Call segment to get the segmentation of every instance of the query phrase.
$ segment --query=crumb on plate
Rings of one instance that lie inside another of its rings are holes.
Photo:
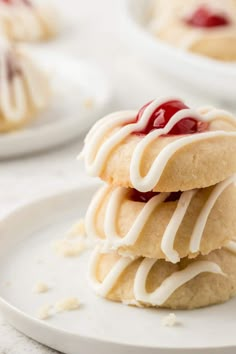
[[[55,308],[56,312],[71,311],[78,309],[80,307],[80,303],[78,299],[74,297],[70,297],[59,301],[55,304]]]
[[[162,318],[162,324],[163,326],[172,327],[175,325],[176,325],[177,321],[177,318],[175,314],[174,313],[170,313],[170,314]]]
[[[34,286],[33,291],[35,293],[44,293],[48,291],[49,289],[48,285],[46,283],[42,282],[39,282]]]
[[[44,305],[40,307],[38,311],[37,317],[41,320],[45,320],[49,318],[51,314],[50,313],[51,306],[49,305]]]

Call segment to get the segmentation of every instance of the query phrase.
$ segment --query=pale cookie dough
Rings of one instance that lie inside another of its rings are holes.
[[[161,307],[175,309],[192,309],[211,305],[223,302],[228,300],[236,294],[236,254],[226,249],[214,251],[207,256],[200,256],[193,260],[183,259],[179,264],[174,264],[161,260],[156,260],[144,258],[139,258],[135,260],[128,258],[123,258],[114,253],[108,254],[101,254],[98,249],[92,254],[89,272],[89,278],[91,287],[97,294],[110,300],[135,304],[140,303],[144,306]]]
[[[91,202],[86,215],[86,232],[91,241],[101,241],[105,250],[116,250],[120,255],[139,256],[168,260],[176,264],[183,257],[195,257],[200,253],[205,255],[216,249],[220,248],[229,240],[235,236],[236,224],[235,212],[236,206],[236,175],[227,180],[213,187],[177,194],[177,200],[169,201],[172,195],[165,193],[155,195],[147,202],[136,201],[132,200],[133,190],[119,187],[115,188],[110,186],[104,187],[97,192]]]

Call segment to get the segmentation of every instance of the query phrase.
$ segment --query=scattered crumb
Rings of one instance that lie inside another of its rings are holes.
[[[34,286],[33,291],[35,293],[44,293],[48,291],[49,289],[48,285],[42,282],[39,282]]]
[[[177,321],[176,315],[174,313],[170,313],[170,314],[162,318],[162,324],[163,326],[172,327],[175,325],[176,325]]]
[[[56,241],[54,245],[56,252],[64,257],[72,257],[80,255],[85,249],[86,247],[85,241],[82,239],[78,241],[64,239]]]
[[[50,312],[51,306],[49,305],[44,305],[40,308],[39,309],[37,316],[40,320],[45,320],[49,318],[50,316]]]
[[[6,281],[5,284],[5,286],[9,287],[13,284],[9,281]]]
[[[135,306],[141,308],[144,306],[139,302],[135,300],[124,300],[121,302],[125,305],[130,306]]]
[[[84,221],[85,220],[81,219],[76,223],[74,224],[68,232],[67,231],[66,237],[70,239],[77,238],[75,237],[81,236],[85,237],[86,236],[85,225]]]
[[[73,297],[72,297],[70,298],[69,298],[59,301],[55,304],[55,310],[58,312],[66,311],[70,311],[78,309],[80,307],[80,303],[78,299]]]
[[[93,108],[94,104],[95,103],[93,98],[92,97],[88,97],[83,100],[83,104],[85,108],[89,109]]]

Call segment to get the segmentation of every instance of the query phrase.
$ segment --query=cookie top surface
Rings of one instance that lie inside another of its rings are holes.
[[[187,257],[194,258],[200,253],[205,255],[216,249],[218,249],[235,236],[236,224],[235,216],[236,200],[236,175],[214,186],[197,190],[193,190],[181,193],[157,193],[153,192],[141,193],[135,190],[119,187],[113,187],[105,186],[95,195],[91,202],[86,215],[85,222],[86,232],[90,240],[101,244],[104,251],[116,250],[119,254],[128,256],[133,258],[139,256],[166,260],[176,264],[182,258]]]
[[[149,25],[150,30],[159,38],[175,46],[203,55],[216,59],[228,61],[236,61],[236,51],[235,47],[236,39],[236,2],[233,0],[219,1],[209,0],[201,3],[197,0],[191,0],[187,2],[182,0],[174,0],[170,2],[159,0],[155,0],[151,10],[151,17]]]
[[[116,186],[131,187],[143,192],[152,191],[165,192],[182,191],[210,186],[222,181],[236,172],[236,119],[227,112],[209,107],[201,108],[197,110],[191,109],[176,97],[168,97],[154,100],[143,107],[138,111],[122,111],[109,115],[97,122],[88,134],[85,140],[85,146],[83,151],[87,172],[93,176],[98,176],[105,181]]]

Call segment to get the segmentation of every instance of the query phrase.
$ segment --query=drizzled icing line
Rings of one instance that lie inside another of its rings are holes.
[[[221,269],[216,263],[208,261],[195,261],[188,265],[185,269],[175,272],[165,279],[159,287],[154,291],[150,293],[147,293],[146,286],[147,279],[150,272],[157,260],[153,259],[144,258],[140,264],[134,278],[134,286],[133,291],[135,300],[144,303],[148,303],[154,306],[162,306],[174,292],[180,287],[200,274],[207,272],[224,276],[225,275]],[[129,258],[121,257],[112,268],[103,281],[104,282],[98,282],[96,273],[100,255],[98,247],[94,251],[90,260],[89,271],[89,281],[90,285],[97,294],[104,297],[107,296],[114,287],[122,274],[133,261]]]
[[[28,111],[35,108],[39,109],[44,107],[47,97],[48,92],[45,92],[45,85],[48,85],[47,79],[42,74],[37,67],[34,67],[33,63],[23,53],[15,51],[7,42],[1,41],[0,46],[2,50],[2,54],[0,56],[0,109],[5,120],[14,122],[23,119]],[[15,65],[17,69],[13,68],[12,70],[18,70],[15,72],[13,71],[11,79],[9,76],[9,65]],[[9,64],[8,60],[12,60],[12,64]]]
[[[86,216],[85,222],[86,232],[89,238],[93,241],[98,241],[103,242],[103,251],[116,250],[123,246],[131,246],[135,244],[139,238],[145,225],[148,221],[155,209],[168,198],[169,193],[160,193],[149,200],[143,207],[127,234],[123,237],[117,233],[117,222],[120,209],[124,200],[128,198],[129,191],[125,188],[117,187],[111,193],[109,187],[105,186],[98,192],[90,204]],[[191,201],[198,192],[198,190],[183,192],[177,204],[177,206],[167,226],[162,238],[161,245],[161,249],[166,258],[173,263],[179,262],[180,258],[179,254],[174,248],[175,239],[179,228],[185,216]],[[190,244],[189,249],[192,254],[200,251],[201,242],[207,222],[209,216],[217,200],[227,187],[236,183],[236,176],[234,175],[214,187],[200,212],[194,225],[192,234],[190,236]],[[105,241],[99,234],[96,226],[97,222],[97,215],[102,204],[109,193],[110,193],[105,212],[104,227]]]
[[[197,134],[192,134],[187,136],[183,136],[164,147],[154,161],[146,175],[142,176],[140,172],[141,165],[146,148],[159,137],[169,133],[176,124],[184,118],[191,117],[200,121],[211,122],[218,119],[222,111],[214,109],[210,114],[207,112],[201,114],[194,110],[190,109],[183,109],[172,116],[164,128],[154,130],[141,139],[135,148],[131,158],[130,167],[130,179],[134,188],[142,192],[146,192],[152,190],[159,181],[169,161],[178,150],[186,146],[195,142],[218,137],[228,137],[232,136],[236,137],[236,132],[214,131],[205,132]],[[134,132],[142,131],[146,126],[152,114],[158,107],[167,102],[179,100],[175,97],[164,98],[154,100],[151,104],[146,107],[141,117],[137,122],[131,123],[135,118],[138,112],[132,111],[124,111],[115,113],[108,116],[99,121],[92,129],[87,136],[83,152],[86,168],[89,174],[93,176],[97,176],[101,173],[112,150],[122,142],[126,138]],[[235,125],[236,121],[229,113],[224,119]]]
[[[226,245],[224,247],[225,249],[235,254],[236,254],[236,241],[232,240],[230,241],[228,241]]]

